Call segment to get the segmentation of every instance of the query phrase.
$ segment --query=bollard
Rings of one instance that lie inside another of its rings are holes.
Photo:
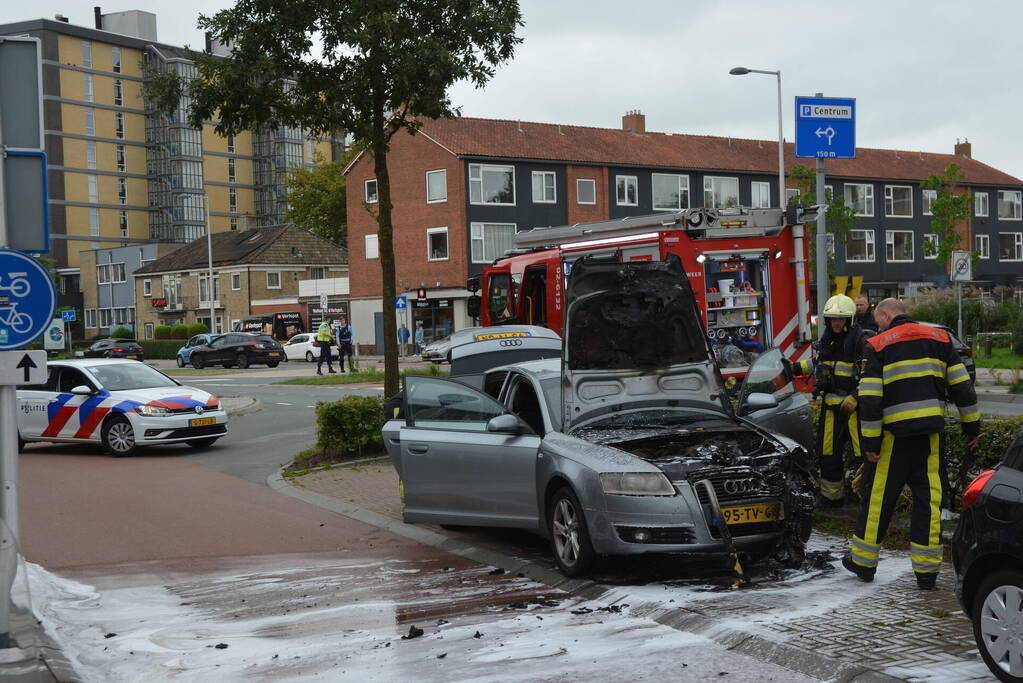
[[[986,334],[984,337],[984,356],[990,358],[992,354],[992,335]]]

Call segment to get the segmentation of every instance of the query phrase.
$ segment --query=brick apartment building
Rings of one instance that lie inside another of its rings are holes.
[[[521,230],[705,206],[772,206],[777,198],[777,142],[649,132],[641,112],[625,114],[621,130],[516,121],[464,118],[425,121],[417,135],[397,134],[388,157],[392,193],[397,290],[409,294],[412,320],[422,323],[428,340],[474,323],[467,314],[465,280],[511,248],[514,234]],[[969,143],[957,143],[953,154],[859,148],[855,159],[828,160],[828,186],[857,212],[857,224],[846,242],[835,246],[836,273],[864,277],[864,289],[873,296],[911,294],[918,287],[946,284],[946,270],[924,252],[923,241],[933,240],[928,193],[919,182],[955,162],[965,173],[964,189],[974,196],[974,213],[965,226],[964,247],[980,251],[980,264],[974,275],[979,286],[1009,285],[1023,291],[1023,181],[973,159]],[[364,152],[346,168],[352,315],[358,343],[379,348],[382,307],[376,223],[362,205],[378,201],[372,159]],[[812,159],[795,159],[792,144],[786,144],[786,170],[800,164],[813,168]],[[427,288],[426,300],[416,300],[416,289]]]

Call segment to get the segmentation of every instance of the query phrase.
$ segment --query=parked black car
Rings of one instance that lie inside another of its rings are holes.
[[[134,340],[120,339],[101,339],[92,344],[83,352],[82,357],[91,358],[125,358],[144,361],[144,348]]]
[[[191,351],[190,360],[193,367],[197,369],[212,365],[221,365],[226,368],[234,367],[245,368],[252,364],[264,364],[272,368],[277,367],[280,362],[287,360],[282,345],[271,336],[245,333],[230,333],[219,337],[206,344],[196,347]]]
[[[1009,448],[1003,462],[995,468],[980,473],[964,492],[960,520],[952,542],[952,557],[956,572],[956,594],[966,613],[972,619],[976,641],[983,659],[995,676],[1003,682],[1023,683],[1023,431]]]
[[[975,362],[972,356],[972,348],[961,340],[951,328],[939,324],[921,321],[921,324],[939,328],[945,331],[949,336],[951,342],[956,351],[959,355],[969,375],[972,382],[976,383],[976,367]]]

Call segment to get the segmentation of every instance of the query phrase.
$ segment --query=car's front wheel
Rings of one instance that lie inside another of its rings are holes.
[[[311,351],[307,351],[305,355],[305,360],[310,363],[314,362],[314,356],[312,352]]]
[[[125,416],[115,415],[105,423],[102,433],[102,442],[107,451],[115,457],[122,457],[134,454],[137,450],[134,430],[130,422]]]
[[[272,361],[267,363],[268,368],[274,368],[278,367],[279,363],[280,362]]]
[[[588,572],[595,562],[596,556],[590,540],[583,510],[574,492],[569,487],[563,487],[557,491],[550,501],[547,518],[553,554],[558,567],[566,576],[573,577],[581,576]]]
[[[204,449],[210,447],[217,441],[219,437],[210,438],[196,439],[186,441],[187,445],[194,449]]]
[[[1008,569],[996,572],[982,582],[974,598],[972,609],[973,623],[975,638],[984,661],[995,676],[1001,681],[1009,683],[1023,683],[1023,572]]]
[[[181,368],[185,367],[186,364],[181,355],[177,355],[176,358],[177,368]]]
[[[200,354],[192,353],[191,358],[191,363],[194,369],[200,370],[204,368],[205,364],[204,360]]]
[[[238,368],[245,369],[249,367],[249,360],[247,356],[243,353],[237,355],[236,363]]]

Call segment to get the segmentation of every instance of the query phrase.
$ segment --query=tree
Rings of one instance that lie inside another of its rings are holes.
[[[970,218],[972,198],[968,192],[955,193],[956,186],[960,186],[965,177],[958,164],[949,164],[940,175],[931,175],[920,184],[923,189],[935,191],[936,197],[931,201],[930,210],[933,215],[931,223],[934,234],[937,235],[937,244],[925,241],[923,247],[926,255],[935,255],[939,264],[947,265],[952,253],[961,243],[962,235],[955,227]]]
[[[291,170],[286,178],[289,208],[285,217],[290,222],[338,245],[346,245],[346,185],[343,171],[352,155],[347,153],[344,160],[324,163],[322,159],[316,158],[317,165],[310,167],[297,167]]]
[[[827,209],[825,214],[826,230],[836,242],[840,241],[845,242],[850,231],[856,224],[855,210],[845,205],[844,197],[832,195],[830,189],[825,189]],[[816,172],[798,163],[788,175],[788,179],[793,180],[798,186],[800,194],[790,199],[790,203],[808,206],[817,204],[816,191]],[[818,262],[816,252],[816,221],[806,223],[806,239],[808,259],[816,268]],[[829,278],[834,272],[834,257],[830,253],[825,261]]]
[[[217,120],[216,131],[223,136],[266,126],[302,127],[313,133],[351,132],[373,160],[379,199],[372,213],[377,223],[383,306],[389,312],[396,293],[391,194],[387,157],[393,135],[403,130],[414,134],[421,118],[455,117],[458,113],[447,95],[448,86],[466,79],[480,88],[494,75],[496,66],[510,59],[521,40],[515,32],[522,23],[518,0],[293,0],[239,0],[233,7],[199,19],[199,27],[208,31],[219,43],[233,46],[232,59],[222,59],[209,54],[194,55],[198,76],[189,82],[168,73],[150,79],[145,93],[162,109],[171,112],[186,94],[190,99],[190,123],[195,126],[206,120]],[[394,315],[383,315],[386,395],[398,391],[396,324]]]

